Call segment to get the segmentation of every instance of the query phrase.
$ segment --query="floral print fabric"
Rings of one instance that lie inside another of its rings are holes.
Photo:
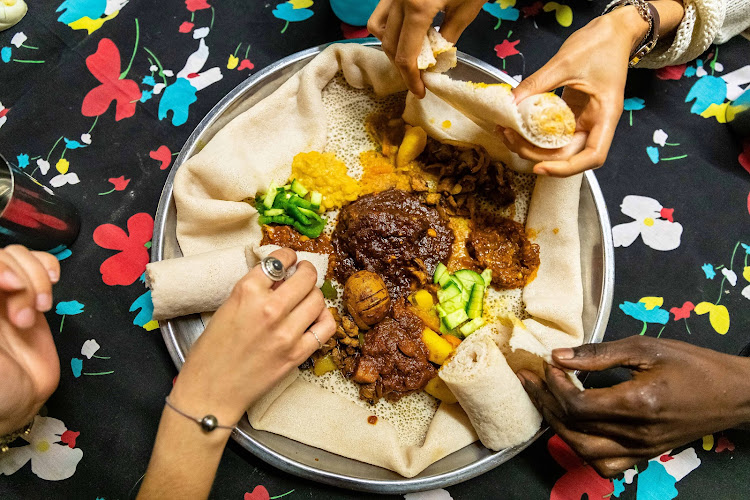
[[[174,158],[201,118],[236,85],[276,60],[303,49],[341,39],[369,36],[362,22],[376,2],[348,0],[298,0],[261,2],[200,0],[53,0],[29,3],[29,13],[21,23],[0,35],[0,153],[47,189],[74,202],[84,219],[80,236],[72,247],[53,249],[62,266],[62,279],[55,289],[55,309],[47,314],[61,358],[61,383],[28,437],[0,459],[0,498],[132,498],[147,465],[163,403],[176,372],[159,333],[142,273],[149,258],[155,208]],[[596,172],[612,219],[616,261],[615,296],[606,339],[643,335],[677,339],[735,354],[750,341],[750,143],[733,136],[725,123],[735,101],[750,84],[749,41],[740,38],[710,49],[695,62],[658,71],[632,70],[626,91],[623,115],[606,165]],[[519,456],[478,478],[441,490],[407,495],[408,499],[545,498],[714,498],[720,483],[722,497],[742,497],[750,480],[750,437],[728,431],[709,436],[640,465],[613,480],[601,480],[558,438],[547,433]],[[550,58],[568,35],[600,13],[606,2],[499,0],[487,2],[458,44],[462,50],[518,78],[526,77]],[[213,492],[217,498],[369,498],[289,476],[231,444],[225,453]]]

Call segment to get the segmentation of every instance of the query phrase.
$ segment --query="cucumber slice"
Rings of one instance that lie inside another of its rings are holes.
[[[442,288],[446,287],[451,278],[450,274],[446,271],[440,278],[438,282],[438,283],[441,287]]]
[[[441,278],[447,273],[447,267],[441,262],[437,264],[433,277],[433,282],[436,283],[440,283]]]
[[[447,282],[443,287],[444,288],[445,288],[450,284],[452,283],[456,285],[459,289],[459,290],[463,290],[465,288],[462,282],[452,275],[450,275]]]
[[[471,294],[473,289],[476,285],[472,285],[472,286],[465,287],[462,291],[462,300],[465,306],[469,302],[471,298]]]
[[[320,207],[322,203],[322,198],[323,198],[321,193],[314,190],[311,194],[310,198],[310,202],[314,210],[318,210]]]
[[[444,311],[448,314],[452,313],[460,309],[465,310],[466,308],[466,303],[459,296],[444,302],[440,304]]]
[[[442,318],[448,314],[446,310],[439,304],[435,306],[435,309],[439,317]]]
[[[491,285],[492,277],[492,272],[490,268],[484,270],[481,274],[481,276],[483,279],[485,287],[489,287]]]
[[[466,269],[462,269],[455,272],[454,277],[460,281],[464,286],[464,288],[470,288],[475,284],[479,284],[484,286],[484,281],[480,274],[474,271]]]
[[[276,197],[278,193],[276,183],[272,182],[268,189],[263,201],[263,204],[267,210],[273,208],[273,204]]]
[[[273,209],[274,208],[266,210],[263,214],[263,215],[270,217],[282,215],[284,214],[284,210],[279,208]]]
[[[301,197],[304,197],[308,192],[308,191],[300,182],[295,179],[294,178],[291,184],[291,191],[292,191],[297,194]]]
[[[465,336],[467,336],[473,333],[485,324],[484,318],[478,317],[466,323],[459,328],[460,333]]]
[[[461,296],[461,289],[453,283],[449,283],[447,287],[437,291],[437,294],[439,302],[442,303],[446,302],[456,297]]]
[[[464,309],[459,309],[445,316],[443,319],[446,327],[452,330],[459,326],[462,323],[469,319],[467,314]]]
[[[441,334],[453,334],[451,330],[446,327],[442,319],[440,322],[440,326],[439,330]]]
[[[483,302],[485,291],[485,287],[477,284],[472,290],[471,296],[468,302],[467,307],[468,317],[472,319],[479,318],[482,316],[483,310]]]

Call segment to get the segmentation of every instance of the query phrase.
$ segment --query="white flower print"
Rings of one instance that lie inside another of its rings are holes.
[[[85,341],[83,345],[81,350],[81,354],[85,356],[89,359],[100,349],[100,345],[96,341],[95,339],[90,339]]]
[[[656,250],[665,251],[673,250],[679,247],[683,228],[681,224],[673,221],[672,214],[673,210],[665,208],[657,201],[648,197],[633,195],[628,195],[622,200],[621,211],[635,221],[618,225],[613,228],[613,239],[616,247],[626,247],[631,245],[640,235],[646,245]]]
[[[52,481],[67,479],[75,473],[78,464],[83,456],[83,451],[64,444],[60,444],[61,438],[67,429],[63,422],[55,418],[36,416],[30,434],[22,438],[30,444],[25,446],[11,448],[5,453],[0,456],[0,474],[9,475],[13,474],[31,460],[31,471],[42,479]]]

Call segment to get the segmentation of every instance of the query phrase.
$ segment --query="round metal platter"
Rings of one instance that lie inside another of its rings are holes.
[[[542,434],[545,429],[540,430],[531,440],[517,447],[494,452],[476,442],[438,461],[413,478],[405,478],[392,471],[326,452],[272,433],[253,429],[245,417],[234,430],[232,436],[241,445],[266,462],[286,472],[333,486],[378,493],[405,493],[444,487],[468,480],[496,467],[516,455]],[[195,154],[228,122],[270,94],[328,46],[322,45],[291,55],[263,69],[237,86],[214,107],[191,134],[173,165],[162,192],[155,220],[152,251],[152,262],[182,256],[176,237],[176,210],[173,198],[173,183],[175,172],[188,159]],[[602,342],[611,309],[614,279],[614,252],[609,219],[602,194],[593,172],[587,171],[583,177],[579,209],[579,225],[584,302],[583,307],[584,342]],[[205,328],[198,315],[160,322],[161,331],[167,348],[177,368],[181,368],[190,347]],[[496,68],[478,59],[459,52],[457,66],[448,73],[457,79],[489,83],[503,82],[516,86],[517,82]],[[370,38],[345,42],[379,47],[379,43]]]

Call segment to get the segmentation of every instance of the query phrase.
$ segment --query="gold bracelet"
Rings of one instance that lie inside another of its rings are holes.
[[[645,0],[613,0],[605,9],[602,15],[606,15],[616,9],[630,5],[634,6],[639,14],[649,25],[649,30],[640,42],[637,48],[631,53],[628,67],[632,68],[637,65],[640,60],[652,51],[655,47],[659,38],[660,20],[658,10],[650,3]]]
[[[188,414],[179,409],[172,404],[168,395],[165,399],[166,405],[177,413],[197,423],[205,433],[213,431],[217,428],[233,430],[235,426],[229,426],[219,425],[217,419],[213,414],[209,414],[199,419]]]
[[[0,437],[0,453],[4,453],[9,450],[9,446],[7,446],[20,437],[29,435],[33,426],[34,419],[22,428]]]

